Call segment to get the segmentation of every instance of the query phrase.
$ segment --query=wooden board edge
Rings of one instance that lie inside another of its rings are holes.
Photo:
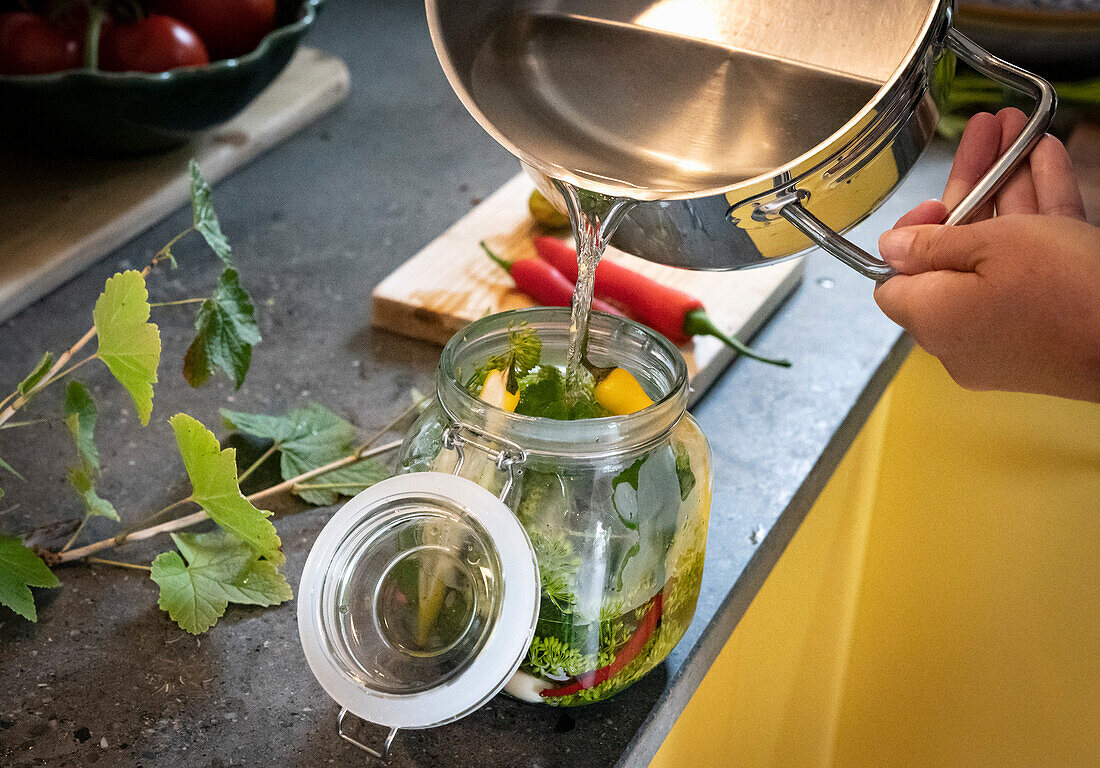
[[[793,294],[801,284],[805,271],[805,257],[798,257],[794,266],[770,295],[767,301],[761,304],[746,321],[738,335],[741,340],[750,341]],[[735,350],[724,346],[707,365],[702,368],[691,381],[691,389],[688,400],[688,408],[692,407],[703,397],[739,356]]]
[[[469,322],[461,318],[432,313],[426,317],[421,317],[421,311],[414,307],[384,296],[372,295],[371,316],[371,325],[380,330],[436,344],[442,347],[456,333],[466,326]]]

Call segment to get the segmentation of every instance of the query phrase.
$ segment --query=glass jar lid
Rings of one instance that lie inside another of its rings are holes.
[[[521,664],[532,638],[539,611],[539,576],[535,553],[524,529],[508,507],[490,491],[465,478],[435,471],[394,476],[367,489],[345,504],[323,529],[308,556],[298,591],[298,628],[308,664],[323,688],[338,704],[365,720],[395,729],[422,728],[445,724],[473,712],[500,691]]]

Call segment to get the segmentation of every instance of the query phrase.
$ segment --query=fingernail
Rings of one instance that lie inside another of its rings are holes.
[[[882,235],[879,240],[879,248],[882,258],[893,267],[900,269],[906,261],[915,236],[916,232],[909,228],[889,230]]]

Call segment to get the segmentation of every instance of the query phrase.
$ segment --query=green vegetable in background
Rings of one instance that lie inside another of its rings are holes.
[[[940,135],[951,140],[959,140],[970,116],[979,111],[986,110],[995,111],[1007,105],[1019,106],[1026,111],[1030,106],[1028,100],[1017,92],[960,65],[952,78],[942,78],[946,84],[937,95],[937,103],[941,112],[941,118],[936,130]],[[1094,112],[1100,109],[1100,76],[1085,80],[1053,83],[1058,99],[1060,112],[1064,114],[1067,108]]]
[[[540,191],[536,189],[531,194],[528,201],[529,212],[537,222],[550,229],[566,229],[570,227],[569,218],[554,207]]]

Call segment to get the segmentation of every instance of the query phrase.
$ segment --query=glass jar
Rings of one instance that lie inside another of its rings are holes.
[[[399,475],[362,492],[332,519],[310,554],[299,591],[299,623],[311,668],[337,701],[366,719],[395,728],[426,727],[462,717],[502,689],[523,701],[562,706],[584,705],[616,694],[658,665],[682,637],[694,613],[702,575],[711,489],[709,446],[697,423],[686,413],[687,369],[680,352],[665,337],[625,318],[593,313],[588,356],[597,365],[622,367],[634,374],[655,404],[634,414],[568,421],[519,415],[487,404],[468,390],[469,381],[489,358],[508,352],[510,331],[531,328],[542,342],[540,363],[564,367],[570,318],[567,309],[536,308],[498,314],[473,322],[448,342],[439,361],[436,395],[412,427],[400,451]]]

